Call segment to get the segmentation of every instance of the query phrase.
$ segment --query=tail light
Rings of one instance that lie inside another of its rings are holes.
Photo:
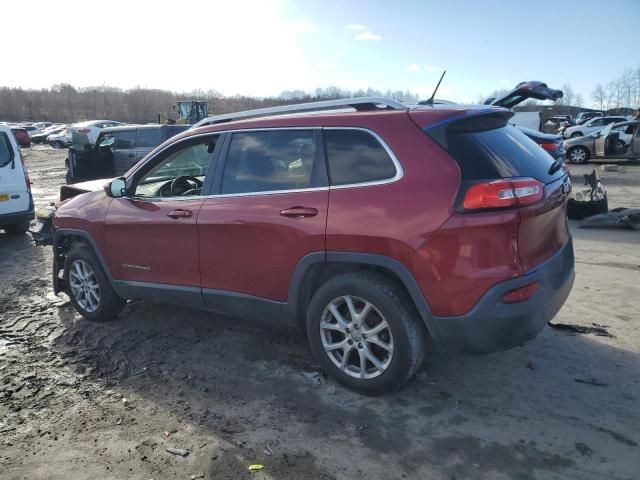
[[[86,134],[91,132],[91,129],[89,128],[81,128],[77,130],[77,132]]]
[[[542,143],[541,146],[544,150],[549,151],[554,151],[558,150],[558,144],[556,143]]]
[[[31,183],[26,166],[25,159],[23,154],[21,150],[20,152],[20,158],[24,174],[26,184],[28,193],[29,192],[31,192]]]
[[[502,302],[505,303],[518,303],[524,301],[528,299],[532,296],[538,291],[540,287],[539,283],[535,282],[520,288],[512,290],[506,293],[503,297]]]
[[[480,183],[472,185],[466,192],[463,202],[463,206],[465,210],[505,208],[531,205],[540,201],[544,195],[544,187],[543,183],[535,179],[529,178],[521,179],[507,179]]]

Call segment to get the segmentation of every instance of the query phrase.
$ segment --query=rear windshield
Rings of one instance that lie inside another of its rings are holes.
[[[9,139],[7,134],[3,132],[0,132],[0,168],[4,167],[12,163],[13,157],[13,150]]]
[[[550,183],[563,175],[562,168],[550,175],[549,169],[554,163],[554,159],[550,155],[515,126],[508,125],[503,118],[488,116],[482,118],[473,118],[461,121],[449,126],[446,133],[446,148],[448,152],[458,163],[462,171],[463,180],[489,180],[512,177],[530,177],[535,178],[545,183]]]

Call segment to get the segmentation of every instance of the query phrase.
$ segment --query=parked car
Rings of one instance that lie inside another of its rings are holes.
[[[9,127],[14,136],[19,146],[27,148],[31,147],[31,139],[26,129],[18,127]]]
[[[586,163],[592,158],[597,158],[636,159],[640,158],[640,130],[638,121],[629,121],[609,125],[583,137],[576,137],[564,141],[564,148],[566,149],[568,161],[572,163]]]
[[[94,146],[88,149],[71,147],[69,151],[69,156],[66,161],[67,171],[66,177],[67,183],[73,183],[78,181],[122,175],[158,145],[177,134],[188,129],[191,125],[168,125],[153,124],[149,125],[129,125],[117,127],[105,128],[99,134]]]
[[[604,113],[600,111],[596,111],[592,112],[580,112],[576,115],[575,122],[576,125],[581,125],[587,121],[593,118],[602,117],[604,116]]]
[[[19,148],[11,129],[6,126],[0,126],[0,229],[11,235],[25,234],[34,215],[34,209],[29,180],[22,153]]]
[[[77,140],[71,140],[76,147],[84,148],[87,144],[94,145],[101,130],[105,128],[124,125],[123,123],[110,120],[93,120],[73,124],[70,128],[70,132],[72,136],[77,138]]]
[[[68,128],[64,125],[57,125],[55,126],[51,126],[43,129],[41,133],[32,136],[31,139],[33,143],[37,143],[39,144],[44,143],[48,143],[48,138],[49,136],[58,134],[66,130]]]
[[[78,312],[87,319],[101,321],[116,317],[129,298],[157,298],[217,312],[306,329],[313,355],[326,371],[347,387],[369,394],[382,394],[406,384],[420,367],[428,344],[442,349],[487,352],[514,347],[536,336],[561,308],[574,283],[573,249],[564,208],[571,185],[567,171],[508,121],[512,111],[485,106],[426,105],[411,109],[391,99],[367,98],[313,103],[210,117],[204,124],[169,140],[119,178],[63,187],[77,189],[79,194],[62,202],[51,216],[54,292],[66,291]],[[306,115],[321,108],[338,108],[338,113]],[[359,113],[342,113],[350,105]]]
[[[609,116],[605,117],[599,117],[593,118],[580,125],[571,126],[565,129],[562,134],[564,139],[583,136],[596,131],[607,125],[614,123],[623,122],[627,120],[627,118],[622,116]]]
[[[72,143],[72,138],[71,129],[67,128],[57,133],[55,133],[47,136],[47,143],[54,148],[59,149],[70,147]]]
[[[518,127],[523,133],[551,155],[555,159],[564,162],[566,153],[563,145],[563,141],[561,135],[547,134],[525,127],[519,126]]]

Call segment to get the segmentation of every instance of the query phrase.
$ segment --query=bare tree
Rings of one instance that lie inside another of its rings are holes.
[[[597,105],[599,105],[599,110],[603,110],[606,99],[606,93],[604,87],[599,82],[591,93],[592,101]]]
[[[562,103],[567,107],[567,111],[570,115],[571,113],[571,107],[574,100],[574,93],[573,89],[570,85],[565,83],[562,87],[563,94]]]
[[[583,102],[583,98],[581,94],[577,94],[575,97],[575,104],[578,109],[582,109],[584,101]]]

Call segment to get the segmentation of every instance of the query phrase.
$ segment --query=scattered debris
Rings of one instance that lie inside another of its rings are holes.
[[[594,452],[589,446],[582,442],[576,442],[575,445],[576,450],[583,456],[587,456],[591,457]]]
[[[207,444],[207,442],[202,442],[204,443],[200,444],[198,448],[200,448],[200,449],[206,446]]]
[[[191,475],[190,478],[191,480],[200,479],[205,477],[204,473],[199,473],[197,474]]]
[[[170,453],[175,455],[179,455],[183,457],[185,457],[191,453],[187,450],[170,447],[165,449],[167,450],[166,451]]]
[[[126,398],[122,398],[122,402],[124,407],[129,409],[133,408],[133,403],[132,405],[131,401]]]
[[[119,418],[116,423],[116,425],[121,425],[123,421],[123,419],[121,418]]]
[[[584,334],[592,333],[598,336],[615,337],[607,331],[605,327],[594,323],[591,324],[594,326],[585,326],[573,324],[555,323],[548,322],[548,325],[553,328],[559,330],[571,331]]]
[[[574,380],[575,382],[597,386],[607,386],[608,384],[597,380],[593,378],[589,379],[585,379],[575,378]]]
[[[173,434],[177,433],[178,430],[176,429],[171,429],[173,430],[165,431],[164,434],[167,438],[168,437]]]
[[[262,450],[268,456],[270,456],[274,454],[275,453],[271,448],[269,444],[267,444],[267,448]]]
[[[316,385],[319,385],[326,384],[326,379],[324,375],[322,373],[318,372],[302,372],[302,375]]]
[[[249,466],[249,470],[252,471],[258,471],[264,469],[264,466],[261,464],[253,464]]]

